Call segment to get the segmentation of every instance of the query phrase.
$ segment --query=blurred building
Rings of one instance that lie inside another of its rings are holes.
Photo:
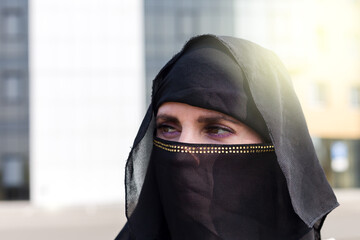
[[[318,151],[318,155],[331,183],[335,187],[360,187],[360,72],[359,68],[360,62],[360,2],[351,0],[341,1],[316,1],[313,6],[318,14],[308,15],[314,22],[311,35],[313,52],[308,52],[308,58],[306,63],[302,64],[302,69],[294,69],[294,82],[300,96],[311,134]]]
[[[241,37],[255,42],[276,52],[289,70],[306,116],[320,160],[332,185],[336,187],[360,187],[360,72],[357,67],[360,63],[360,13],[359,1],[347,0],[316,1],[308,0],[253,0],[198,0],[135,0],[126,2],[115,0],[92,1],[84,0],[43,0],[1,0],[0,5],[0,200],[28,199],[36,205],[51,205],[99,204],[122,201],[124,197],[123,180],[125,162],[145,109],[145,102],[149,103],[151,82],[160,69],[182,46],[193,35],[208,33]]]
[[[29,97],[28,93],[29,89],[28,64],[28,0],[9,1],[3,1],[0,1],[0,200],[12,200],[29,199]]]
[[[82,0],[77,1],[67,0],[62,1],[52,0],[42,1],[38,0],[0,0],[0,200],[19,200],[29,199],[34,205],[45,206],[56,206],[121,202],[124,198],[124,165],[144,109],[143,32],[142,0],[126,2],[116,0],[92,1]]]
[[[31,81],[30,128],[30,157],[30,199],[33,204],[43,206],[85,205],[117,203],[124,201],[124,174],[125,164],[144,111],[143,32],[142,0],[127,1],[109,0],[96,1],[90,0],[45,0],[31,0],[30,5],[30,77]]]

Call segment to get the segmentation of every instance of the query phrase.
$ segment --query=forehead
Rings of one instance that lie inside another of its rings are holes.
[[[215,111],[203,108],[197,107],[182,103],[176,102],[166,102],[159,107],[157,115],[165,114],[170,114],[181,115],[185,113],[196,114],[217,114],[222,115],[222,113]]]

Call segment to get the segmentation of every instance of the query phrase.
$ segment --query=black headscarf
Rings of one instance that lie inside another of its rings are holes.
[[[283,65],[273,53],[251,42],[231,37],[222,37],[210,35],[203,35],[191,39],[178,54],[173,57],[163,68],[154,80],[152,102],[143,121],[129,156],[126,167],[126,211],[128,223],[116,239],[170,239],[169,224],[164,213],[164,201],[168,201],[167,197],[163,190],[163,181],[159,185],[158,163],[151,155],[153,147],[154,117],[160,105],[165,102],[180,102],[199,107],[217,111],[227,114],[243,122],[259,133],[266,142],[271,142],[275,149],[274,157],[278,171],[274,165],[273,169],[283,180],[277,189],[286,190],[289,206],[286,211],[295,213],[291,217],[298,225],[298,232],[310,232],[306,236],[299,234],[285,235],[297,239],[317,239],[316,233],[305,229],[314,229],[317,233],[321,227],[326,215],[338,205],[337,201],[316,156],[301,108],[295,93],[289,76]],[[233,239],[224,235],[218,238],[200,238],[202,239]],[[153,155],[159,156],[157,147],[154,147]],[[225,189],[231,187],[226,185],[226,180],[221,188]],[[216,168],[226,168],[225,164]],[[267,239],[261,236],[256,239]]]

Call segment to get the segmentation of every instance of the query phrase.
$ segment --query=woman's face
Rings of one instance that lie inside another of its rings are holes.
[[[261,143],[263,142],[261,138],[254,130],[237,120],[225,114],[215,111],[197,107],[191,106],[190,105],[176,102],[168,102],[161,105],[156,116],[156,136],[162,139],[167,140],[188,143],[213,144],[242,144]]]

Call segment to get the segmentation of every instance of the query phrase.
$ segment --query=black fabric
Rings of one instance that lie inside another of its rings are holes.
[[[158,185],[148,186],[148,172],[151,178],[156,178],[154,174],[149,172],[153,167],[153,162],[150,158],[154,129],[154,115],[161,103],[171,101],[182,102],[195,106],[218,111],[229,115],[247,124],[259,133],[266,141],[270,140],[275,147],[276,159],[285,180],[283,183],[288,192],[293,211],[312,230],[301,239],[320,239],[319,233],[325,216],[338,205],[336,198],[326,179],[323,171],[316,156],[301,108],[286,70],[275,54],[251,42],[237,38],[208,35],[204,35],[193,38],[184,46],[183,50],[173,57],[163,68],[156,77],[153,84],[153,98],[151,104],[140,128],[127,162],[126,169],[126,211],[129,223],[128,231],[132,234],[141,234],[137,239],[168,239],[168,221],[164,219],[162,196]],[[141,235],[143,228],[148,225],[155,230],[149,235]],[[284,215],[279,215],[272,221],[277,221]],[[132,220],[140,217],[140,222]],[[154,209],[149,212],[143,209]],[[146,201],[141,199],[152,199]]]
[[[227,145],[183,144],[157,139],[152,155],[152,159],[155,166],[156,178],[167,224],[173,240],[194,239],[254,239],[299,239],[311,230],[293,211],[285,180],[276,160],[276,156],[271,146],[263,144]],[[189,151],[179,149],[190,149]]]
[[[219,41],[226,45],[233,54],[245,74],[251,94],[258,109],[266,123],[272,141],[275,146],[278,161],[286,179],[293,206],[295,211],[303,220],[308,226],[312,226],[323,218],[332,210],[339,205],[335,196],[328,182],[317,158],[313,144],[309,134],[305,119],[299,102],[295,92],[288,72],[275,54],[262,48],[255,44],[250,42],[230,37],[218,37]]]
[[[167,141],[155,138],[150,163],[137,207],[129,219],[130,229],[136,229],[130,238],[128,229],[124,229],[117,239],[165,239],[180,240],[184,239],[193,240],[204,239],[208,240],[259,239],[312,239],[316,239],[307,233],[312,231],[294,212],[291,203],[285,180],[277,161],[273,146],[268,144],[219,145],[209,144],[190,144]]]

